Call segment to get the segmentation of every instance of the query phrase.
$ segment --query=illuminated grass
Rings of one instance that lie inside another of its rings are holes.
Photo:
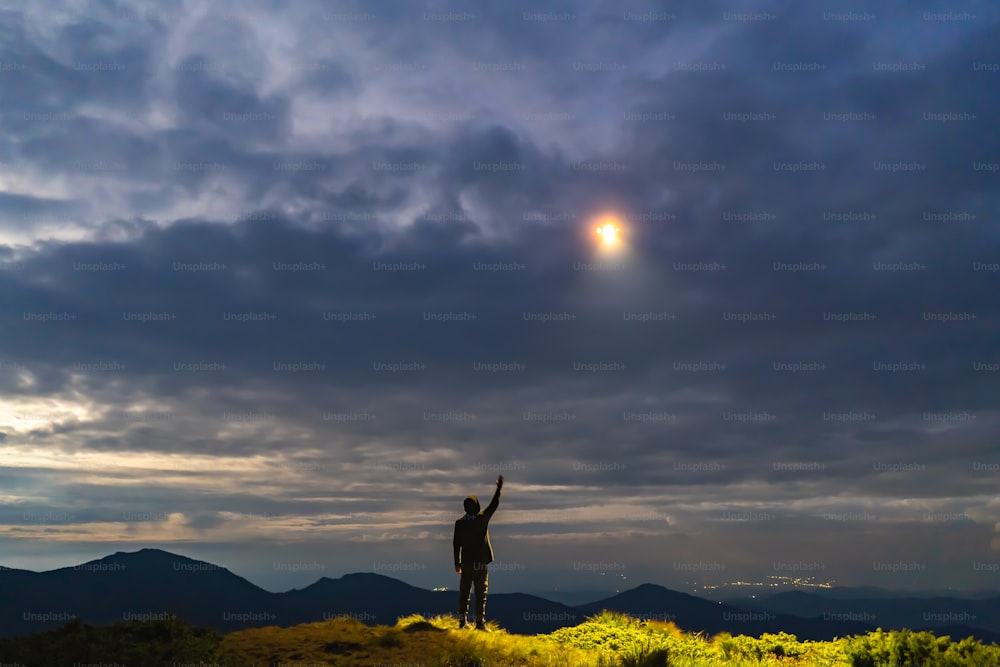
[[[580,624],[540,635],[511,635],[491,622],[489,634],[470,629],[459,630],[456,617],[444,615],[428,618],[418,615],[400,617],[394,626],[368,626],[353,618],[343,617],[286,628],[268,627],[247,629],[223,635],[175,620],[122,623],[97,628],[74,621],[54,631],[13,639],[0,639],[0,656],[7,662],[41,666],[99,662],[124,664],[135,667],[206,663],[238,667],[292,665],[330,666],[399,665],[418,667],[913,667],[1000,667],[1000,647],[966,639],[957,642],[925,632],[881,631],[824,642],[799,641],[790,633],[765,634],[758,638],[724,633],[712,637],[684,632],[672,623],[636,620],[624,614],[604,611]]]
[[[429,619],[416,615],[400,618],[394,627],[367,628],[359,622],[342,619],[299,627],[325,636],[341,625],[345,626],[337,631],[357,634],[359,648],[343,656],[304,652],[302,640],[292,640],[299,660],[332,665],[365,664],[363,660],[430,667],[514,666],[621,667],[903,667],[922,665],[929,667],[1000,667],[1000,647],[966,639],[959,642],[925,633],[876,631],[865,635],[824,642],[801,641],[788,633],[766,634],[758,638],[724,633],[712,637],[682,631],[674,623],[638,620],[621,613],[604,611],[580,624],[538,636],[511,635],[491,623],[492,633],[458,629],[457,618],[442,615]],[[258,661],[274,659],[277,644],[269,638],[259,644],[260,650],[245,654]],[[262,630],[246,630],[226,636],[222,643],[235,642],[241,635],[252,636]]]

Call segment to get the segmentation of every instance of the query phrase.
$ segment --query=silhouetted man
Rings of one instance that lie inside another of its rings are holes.
[[[465,515],[456,521],[453,541],[454,559],[456,572],[461,574],[459,594],[459,628],[468,627],[467,616],[471,590],[474,583],[477,604],[476,613],[476,629],[487,631],[485,620],[486,596],[488,584],[488,564],[493,561],[494,556],[488,532],[489,520],[498,508],[504,476],[500,474],[496,481],[496,490],[488,507],[481,512],[478,497],[470,494],[464,501]]]

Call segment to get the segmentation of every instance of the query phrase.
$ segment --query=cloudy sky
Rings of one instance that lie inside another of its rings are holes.
[[[794,574],[848,586],[1000,588],[1000,412],[1000,238],[996,218],[1000,205],[1000,9],[988,2],[658,2],[476,3],[387,1],[118,2],[5,3],[0,19],[0,547],[5,566],[41,570],[152,546],[220,564],[273,591],[351,572],[375,570],[423,587],[456,586],[450,532],[469,492],[487,502],[501,471],[508,483],[490,530],[497,559],[490,590],[621,589],[649,581],[676,588]],[[594,227],[607,221],[619,228],[618,243],[606,246]]]

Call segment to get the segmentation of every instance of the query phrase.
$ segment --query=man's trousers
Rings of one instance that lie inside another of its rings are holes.
[[[462,565],[459,594],[459,619],[460,623],[466,622],[469,605],[471,590],[475,586],[476,604],[476,625],[485,625],[485,617],[486,597],[488,585],[488,569],[487,564],[474,563]]]

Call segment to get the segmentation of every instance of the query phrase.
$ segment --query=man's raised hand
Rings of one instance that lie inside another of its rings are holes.
[[[496,484],[498,488],[502,487],[504,480],[503,476],[501,473],[496,480]]]

